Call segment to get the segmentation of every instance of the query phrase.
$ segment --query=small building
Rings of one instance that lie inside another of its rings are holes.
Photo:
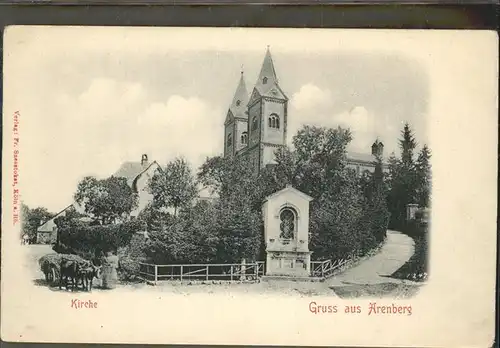
[[[75,212],[84,215],[84,208],[75,202],[62,210],[50,219],[41,223],[37,230],[37,238],[36,240],[37,244],[52,244],[56,242],[57,238],[57,226],[55,222],[55,219],[61,216],[65,216],[68,212]],[[80,218],[84,221],[88,221],[87,217]]]
[[[366,153],[348,152],[347,157],[347,166],[350,168],[355,170],[358,175],[362,174],[366,171],[373,173],[375,171],[377,156],[383,157],[384,144],[377,139],[371,146],[371,154]],[[382,165],[382,170],[387,172],[387,163],[383,162]]]
[[[406,217],[408,221],[415,219],[417,213],[419,209],[419,205],[415,203],[411,203],[407,205],[407,215]]]
[[[265,276],[282,276],[295,278],[300,277],[309,277],[310,273],[311,251],[309,251],[309,205],[313,198],[298,190],[289,186],[267,197],[262,208],[264,223],[264,229],[266,252],[266,265]]]

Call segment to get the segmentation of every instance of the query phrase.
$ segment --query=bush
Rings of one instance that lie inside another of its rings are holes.
[[[110,251],[117,251],[119,248],[127,246],[129,244],[134,233],[140,231],[142,226],[139,221],[132,221],[119,224],[90,226],[77,220],[72,220],[60,225],[58,232],[59,236],[59,243],[54,246],[55,252],[64,252],[79,255],[87,259],[94,259],[99,257],[104,253]]]
[[[147,259],[145,251],[147,246],[147,241],[145,237],[136,233],[131,239],[130,244],[124,247],[118,248],[117,254],[119,258],[119,264],[118,273],[120,280],[129,281],[133,281],[138,279],[140,266],[139,265],[140,262],[146,262]]]

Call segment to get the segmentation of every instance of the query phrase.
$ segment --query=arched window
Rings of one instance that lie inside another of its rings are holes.
[[[263,84],[267,84],[268,79],[269,78],[265,77],[263,79]]]
[[[268,119],[268,124],[270,128],[280,129],[280,120],[278,115],[276,114],[271,114]]]
[[[232,135],[230,132],[227,136],[227,139],[226,146],[229,147],[232,145]]]
[[[291,208],[284,208],[280,213],[280,239],[286,241],[293,240],[296,231],[297,219],[297,215],[295,211]]]
[[[246,131],[242,133],[241,136],[241,144],[247,144],[248,142],[248,135]]]
[[[252,130],[256,130],[257,128],[258,123],[257,122],[257,116],[253,116],[252,121]]]

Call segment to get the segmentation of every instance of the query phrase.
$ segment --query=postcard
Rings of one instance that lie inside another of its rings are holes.
[[[484,347],[493,344],[497,241],[498,38],[496,32],[476,31],[121,27],[13,26],[5,29],[3,84],[1,336],[4,341],[29,342],[354,346]]]

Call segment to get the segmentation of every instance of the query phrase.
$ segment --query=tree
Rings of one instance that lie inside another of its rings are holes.
[[[414,160],[413,155],[414,155],[414,151],[417,145],[414,134],[410,127],[409,123],[405,123],[403,130],[401,131],[402,137],[399,141],[399,145],[402,153],[401,157],[401,161],[404,168],[408,170],[412,169],[414,164]]]
[[[428,205],[430,186],[430,166],[429,164],[430,152],[426,145],[423,147],[416,162],[414,159],[414,154],[417,144],[414,134],[407,122],[402,131],[402,137],[399,141],[401,152],[401,159],[397,159],[394,155],[389,160],[389,185],[390,189],[388,199],[388,205],[391,216],[390,227],[399,229],[403,228],[406,223],[406,211],[408,203],[417,203],[425,206]]]
[[[191,171],[189,164],[182,158],[177,158],[169,163],[168,163],[164,170],[153,177],[149,186],[150,192],[153,196],[154,204],[159,207],[170,207],[174,208],[174,216],[177,216],[177,212],[178,208],[186,207],[190,206],[197,193],[196,183]]]
[[[215,225],[213,229],[218,235],[217,260],[221,262],[238,262],[244,259],[256,259],[262,242],[261,219],[261,211],[263,188],[263,181],[254,175],[252,168],[246,158],[242,156],[235,157],[218,157],[208,158],[202,166],[198,174],[199,181],[212,188],[218,194],[219,198],[215,204]]]
[[[363,198],[358,179],[355,173],[347,167],[347,146],[353,137],[348,129],[304,126],[292,139],[294,151],[285,148],[277,151],[276,156],[276,164],[262,171],[259,181],[261,185],[265,185],[264,196],[272,193],[284,187],[287,182],[315,199],[311,202],[310,219],[311,249],[317,259],[334,259],[364,252],[376,245],[369,223],[363,227],[360,223],[363,216]]]
[[[87,214],[99,221],[102,225],[113,223],[122,218],[126,218],[137,205],[137,196],[128,184],[125,178],[111,176],[110,178],[99,180],[90,176],[85,178],[78,184],[77,191],[74,196],[76,202],[83,206]]]
[[[146,225],[147,231],[161,231],[164,225],[168,225],[173,223],[173,219],[170,213],[168,213],[166,209],[162,207],[159,207],[151,202],[146,205],[146,207],[139,213],[137,218],[141,221]]]
[[[50,219],[55,215],[43,207],[39,207],[31,209],[23,203],[21,203],[21,211],[22,225],[21,230],[23,235],[27,234],[31,243],[36,242],[37,232],[38,227]]]
[[[371,178],[365,202],[365,215],[369,220],[370,229],[377,242],[381,242],[385,238],[388,225],[389,213],[387,205],[387,187],[384,181],[383,164],[382,157],[377,154],[375,162],[375,170]]]
[[[424,207],[428,207],[429,205],[431,186],[431,166],[430,162],[431,154],[430,150],[427,145],[424,145],[420,152],[416,162],[417,180],[417,202],[420,206]]]
[[[206,187],[210,188],[212,192],[221,192],[224,179],[224,173],[226,172],[227,158],[220,156],[216,156],[207,158],[205,162],[201,165],[197,174],[198,179],[201,184]]]

